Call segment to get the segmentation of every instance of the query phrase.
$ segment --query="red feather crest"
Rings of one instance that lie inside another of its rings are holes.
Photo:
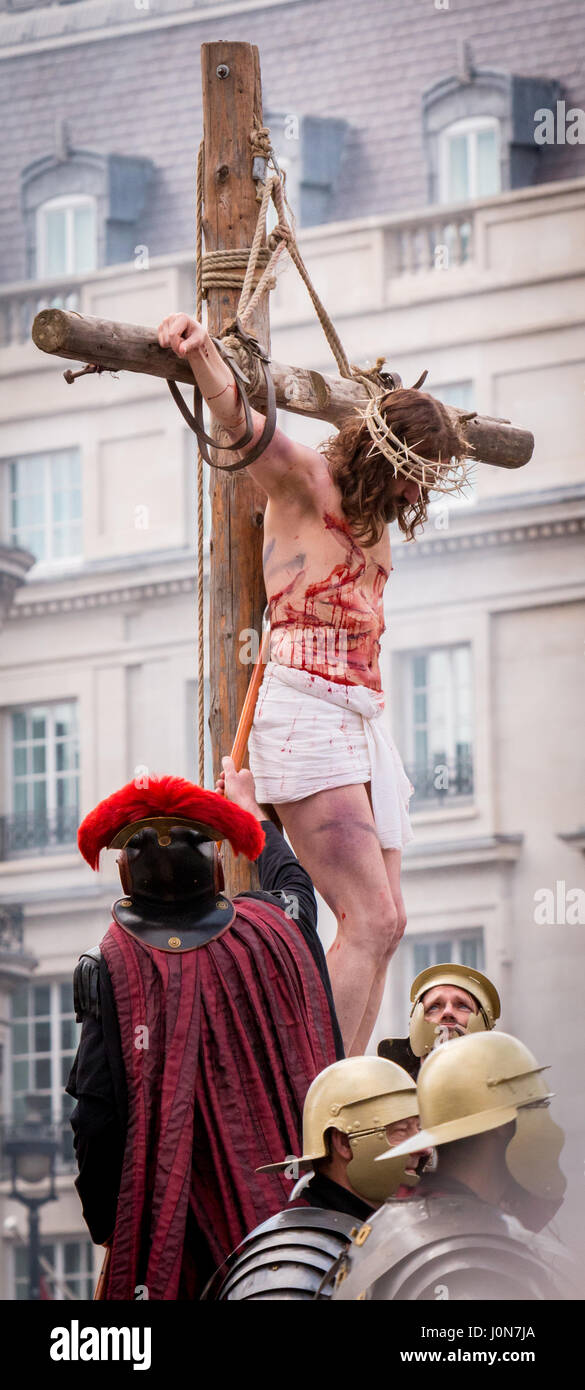
[[[94,870],[98,868],[101,849],[108,846],[120,830],[136,821],[155,816],[174,816],[195,820],[221,833],[222,838],[227,839],[236,855],[242,853],[250,860],[256,859],[263,849],[265,836],[259,821],[250,813],[240,808],[218,793],[202,789],[182,778],[169,776],[149,777],[146,786],[138,786],[132,781],[101,802],[83,820],[78,831],[78,843],[81,853]]]

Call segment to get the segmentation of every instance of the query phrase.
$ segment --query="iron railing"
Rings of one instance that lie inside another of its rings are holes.
[[[472,799],[474,792],[474,772],[472,756],[468,755],[451,760],[440,760],[436,758],[428,762],[407,766],[406,771],[415,790],[415,794],[411,801],[411,810],[417,811],[424,805],[440,806],[458,799]]]
[[[63,848],[75,845],[79,818],[78,807],[72,806],[49,812],[37,812],[0,818],[0,861],[33,854],[40,851],[56,851]]]

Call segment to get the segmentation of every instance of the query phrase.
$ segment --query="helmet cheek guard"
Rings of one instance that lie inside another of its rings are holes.
[[[564,1142],[564,1132],[552,1119],[544,1105],[538,1104],[521,1107],[518,1113],[515,1132],[506,1149],[506,1165],[512,1177],[522,1188],[533,1196],[561,1201],[567,1184],[558,1161]]]
[[[411,1014],[409,1035],[411,1048],[415,1056],[422,1058],[426,1057],[429,1053],[444,1042],[451,1040],[449,1031],[445,1025],[433,1023],[425,1018],[423,997],[415,1004]],[[483,1008],[480,1006],[476,1015],[471,1013],[463,1036],[478,1032],[491,1031],[491,1025]]]
[[[392,1152],[384,1128],[371,1132],[348,1136],[353,1156],[346,1170],[348,1180],[355,1192],[376,1207],[392,1196],[404,1181],[412,1186],[412,1175],[406,1176],[406,1167],[411,1161],[408,1154],[380,1163],[374,1162],[379,1156]]]
[[[478,1032],[491,1031],[493,1024],[490,1023],[483,1008],[480,1007],[477,1014],[471,1014],[464,1034],[467,1035]]]
[[[425,1018],[424,1005],[422,999],[415,1004],[411,1014],[409,1032],[411,1049],[416,1057],[423,1058],[429,1054],[441,1039],[441,1029],[434,1023]]]

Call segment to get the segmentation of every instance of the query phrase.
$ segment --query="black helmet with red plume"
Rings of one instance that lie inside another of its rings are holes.
[[[159,948],[175,952],[203,944],[230,926],[235,914],[230,900],[222,894],[223,870],[215,841],[227,839],[236,854],[243,853],[252,861],[262,851],[265,835],[257,819],[218,794],[200,788],[179,777],[137,778],[99,804],[79,826],[78,842],[81,853],[92,867],[97,870],[102,848],[119,848],[118,865],[125,897],[114,905],[114,918],[121,925]]]

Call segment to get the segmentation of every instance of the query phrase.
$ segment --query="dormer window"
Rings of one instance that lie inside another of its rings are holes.
[[[34,161],[22,171],[22,195],[25,233],[27,278],[54,280],[71,275],[89,275],[106,265],[120,264],[132,259],[145,206],[149,187],[155,172],[150,160],[137,157],[69,149],[64,138],[58,151]]]
[[[520,76],[498,70],[476,67],[466,49],[465,60],[458,74],[441,78],[423,93],[423,129],[428,171],[428,193],[430,203],[454,204],[476,199],[496,197],[503,192],[532,184],[538,179],[542,150],[535,140],[535,114],[540,108],[553,109],[560,89],[556,80]]]
[[[491,117],[474,117],[456,121],[441,132],[439,143],[439,202],[444,203],[462,202],[468,199],[489,197],[499,194],[501,186],[500,121]]]
[[[97,268],[97,232],[96,199],[90,196],[70,195],[50,199],[37,209],[37,278],[51,278],[63,275],[89,273]]]

